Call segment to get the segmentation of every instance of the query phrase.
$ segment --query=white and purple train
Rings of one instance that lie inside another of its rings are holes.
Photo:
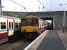
[[[0,16],[0,43],[2,43],[8,40],[9,39],[11,38],[7,38],[13,36],[14,35],[14,31],[16,27],[18,28],[21,22],[21,19],[19,18],[7,16]]]

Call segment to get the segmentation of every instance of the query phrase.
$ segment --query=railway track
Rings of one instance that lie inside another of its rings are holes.
[[[32,42],[34,40],[22,38],[20,40],[20,38],[12,42],[7,42],[0,45],[0,50],[22,50]]]

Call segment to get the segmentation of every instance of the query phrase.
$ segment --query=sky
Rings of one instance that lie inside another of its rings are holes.
[[[64,10],[67,10],[67,0],[12,0],[15,1],[16,3],[13,2],[9,0],[2,0],[2,6],[4,7],[2,9],[3,11],[15,11],[15,12],[38,12],[41,11],[42,13],[43,11],[64,11]],[[25,9],[23,7],[20,6],[18,4],[19,4],[27,8]],[[44,9],[43,9],[43,6],[44,6]],[[18,3],[18,4],[15,4]],[[41,1],[39,2],[39,1]],[[42,2],[40,3],[40,2]],[[41,3],[43,3],[41,4]]]
[[[41,11],[44,11],[42,10],[47,11],[62,11],[67,10],[67,0],[44,0],[44,2],[45,8],[43,10],[42,6],[44,5],[40,5],[41,7]]]
[[[4,6],[3,11],[20,11],[18,12],[23,11],[38,11],[38,4],[37,0],[12,0],[19,4],[27,8],[25,9],[22,7],[9,0],[2,0],[2,6]]]

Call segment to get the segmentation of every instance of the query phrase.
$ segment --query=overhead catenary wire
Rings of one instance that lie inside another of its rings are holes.
[[[27,9],[31,11],[32,10],[28,8],[12,0],[9,0],[16,4],[20,6],[25,9]]]

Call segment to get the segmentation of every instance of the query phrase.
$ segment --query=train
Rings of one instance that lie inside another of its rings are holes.
[[[21,19],[20,18],[7,16],[1,15],[0,18],[0,44],[6,42],[7,41],[11,41],[13,39],[14,31],[18,29],[20,27]]]
[[[44,20],[43,19],[36,16],[29,15],[21,19],[21,33],[24,34],[25,39],[26,38],[34,38],[34,39],[38,36],[45,30],[46,30],[48,26],[48,22]]]
[[[29,38],[33,38],[34,39],[38,36],[45,30],[46,30],[48,26],[48,22],[44,20],[43,19],[36,16],[29,15],[22,18],[13,17],[9,16],[5,16],[1,15],[0,18],[0,44],[6,42],[6,41],[11,42],[15,40],[16,38],[22,36],[20,37]]]

